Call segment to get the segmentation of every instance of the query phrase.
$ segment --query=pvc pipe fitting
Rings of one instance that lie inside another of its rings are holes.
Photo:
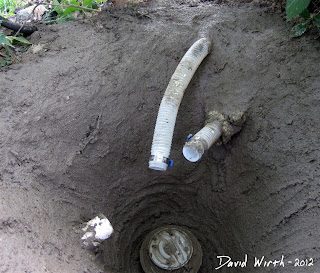
[[[164,171],[167,169],[168,165],[171,147],[175,123],[178,111],[184,92],[192,78],[195,72],[204,58],[206,57],[209,52],[211,43],[208,39],[202,38],[194,43],[182,58],[170,80],[161,102],[155,127],[151,151],[151,156],[149,162],[149,168],[156,170]]]
[[[221,121],[215,121],[210,123],[209,123],[204,127],[188,141],[185,144],[183,148],[183,154],[186,159],[192,162],[196,162],[201,159],[201,158],[205,151],[206,151],[221,137],[222,133],[222,127],[223,125]]]

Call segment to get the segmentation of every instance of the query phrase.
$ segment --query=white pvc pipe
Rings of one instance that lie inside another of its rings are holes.
[[[149,162],[149,168],[156,170],[164,171],[167,169],[175,123],[178,111],[184,92],[192,78],[196,70],[202,61],[207,55],[209,52],[211,42],[207,38],[202,38],[194,43],[182,58],[170,80],[160,105],[154,133],[151,151],[151,156]]]
[[[209,123],[204,127],[187,142],[186,142],[184,147],[183,150],[183,154],[186,159],[192,162],[197,162],[201,158],[205,151],[209,149],[220,137],[222,133],[222,122],[218,121],[214,121],[216,122]]]

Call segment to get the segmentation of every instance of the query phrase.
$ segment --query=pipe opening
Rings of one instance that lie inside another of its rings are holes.
[[[168,166],[167,164],[162,162],[156,161],[149,161],[149,168],[152,169],[160,171],[166,171],[166,170]]]
[[[196,162],[201,158],[202,154],[199,153],[198,150],[193,147],[191,147],[185,146],[183,149],[183,154],[186,159],[191,162]]]

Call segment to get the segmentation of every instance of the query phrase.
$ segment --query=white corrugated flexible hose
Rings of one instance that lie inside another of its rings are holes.
[[[193,44],[183,57],[171,78],[161,102],[155,127],[151,151],[151,156],[149,162],[149,168],[161,171],[166,171],[167,167],[171,164],[169,159],[173,135],[177,115],[180,104],[185,91],[195,72],[204,58],[208,55],[211,43],[207,38],[201,38]]]

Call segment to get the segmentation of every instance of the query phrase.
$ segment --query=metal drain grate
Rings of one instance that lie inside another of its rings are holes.
[[[164,273],[172,271],[179,273],[197,273],[202,263],[202,252],[200,244],[194,235],[185,228],[177,226],[164,226],[151,232],[145,237],[140,250],[140,261],[144,271],[147,273],[153,272],[154,273]]]

